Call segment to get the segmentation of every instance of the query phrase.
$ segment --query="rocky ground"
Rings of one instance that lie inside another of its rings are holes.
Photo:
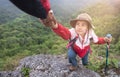
[[[15,71],[4,71],[0,72],[0,77],[102,77],[99,74],[93,71],[86,68],[81,64],[79,64],[78,69],[75,71],[69,71],[68,66],[69,68],[70,63],[69,65],[67,58],[66,60],[65,56],[61,55],[36,55],[34,56],[30,56],[25,58],[21,60],[19,65],[16,69]],[[115,75],[117,74],[112,71],[113,74],[111,75],[110,76],[111,72],[110,70],[109,72],[110,74],[107,76],[105,77],[120,77],[119,75]]]

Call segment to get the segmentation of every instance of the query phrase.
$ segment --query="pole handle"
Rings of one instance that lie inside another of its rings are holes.
[[[112,35],[111,34],[107,34],[106,37],[108,38],[112,38]],[[108,45],[109,45],[108,41],[107,44]]]

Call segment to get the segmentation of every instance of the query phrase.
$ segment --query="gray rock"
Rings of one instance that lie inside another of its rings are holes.
[[[0,72],[0,77],[22,77],[22,74],[18,71],[7,71],[9,72],[5,71],[1,71],[3,72]]]
[[[120,77],[120,73],[119,76],[116,72],[115,73],[113,69],[110,70],[109,69],[107,73],[108,75],[104,77]]]
[[[17,67],[15,71],[5,72],[0,72],[0,77],[24,77],[22,72],[22,68],[30,68],[29,75],[29,77],[99,77],[101,76],[97,73],[88,69],[87,69],[83,66],[79,64],[79,66],[77,70],[72,72],[70,70],[69,72],[68,65],[68,60],[66,59],[65,58],[63,55],[41,55],[43,54],[39,55],[31,56],[25,58],[20,61],[20,65]]]

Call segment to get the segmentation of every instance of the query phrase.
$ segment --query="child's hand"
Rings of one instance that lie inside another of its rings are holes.
[[[53,14],[53,11],[51,9],[48,14],[47,18],[42,20],[40,18],[40,22],[41,22],[47,27],[53,27],[53,28],[57,26],[57,24],[56,26],[57,22]]]
[[[112,37],[108,38],[110,37],[104,37],[104,39],[106,43],[110,43],[112,41]]]

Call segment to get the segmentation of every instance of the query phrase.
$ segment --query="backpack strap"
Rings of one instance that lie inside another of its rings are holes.
[[[66,47],[66,48],[73,47],[73,46],[76,41],[78,37],[77,35],[75,38],[71,40],[70,38],[70,40]]]

